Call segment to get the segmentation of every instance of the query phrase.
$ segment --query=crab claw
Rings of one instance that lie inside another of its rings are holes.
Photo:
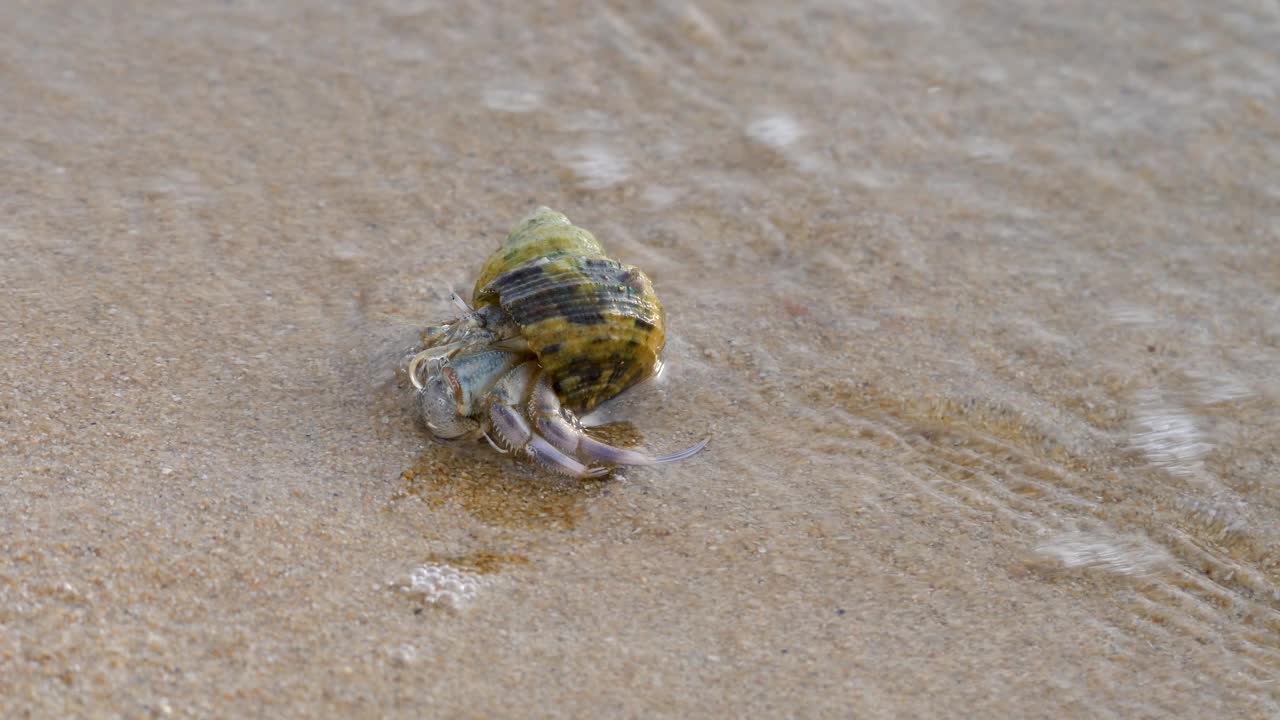
[[[710,438],[705,438],[696,444],[678,452],[656,457],[640,452],[624,448],[619,448],[596,440],[583,434],[578,445],[578,456],[612,465],[652,465],[681,460],[696,454],[708,444]]]
[[[686,449],[672,454],[656,457],[634,450],[609,445],[587,436],[579,426],[567,418],[556,395],[544,376],[536,384],[531,400],[531,408],[537,432],[552,445],[565,454],[612,465],[652,465],[684,459],[697,453],[708,443],[709,437]]]
[[[599,477],[610,472],[610,467],[588,467],[559,451],[544,438],[535,436],[526,447],[526,450],[535,461],[547,468],[580,479]]]
[[[537,419],[536,424],[538,432],[560,450],[583,458],[611,465],[632,465],[641,466],[652,465],[685,459],[697,453],[707,445],[709,438],[705,438],[694,445],[681,451],[667,455],[655,457],[639,451],[614,446],[595,440],[561,416],[542,416]]]
[[[583,479],[601,476],[610,470],[605,467],[589,467],[560,451],[545,439],[533,433],[525,419],[510,406],[495,402],[490,407],[489,413],[491,426],[502,443],[514,449],[521,449],[538,463],[556,472],[576,478]]]
[[[479,423],[470,418],[458,415],[456,411],[456,402],[452,390],[441,376],[437,375],[431,377],[423,386],[417,397],[418,406],[421,417],[433,436],[440,440],[458,440],[472,436],[480,429]]]

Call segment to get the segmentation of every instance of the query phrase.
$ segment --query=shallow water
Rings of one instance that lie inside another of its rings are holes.
[[[1280,120],[1280,18],[1273,4],[989,2],[727,3],[495,3],[461,12],[451,3],[393,0],[370,4],[0,3],[0,355],[0,715],[523,715],[884,717],[1268,717],[1280,710]],[[560,209],[654,279],[669,314],[668,373],[608,407],[645,446],[664,452],[711,434],[711,446],[693,459],[580,485],[553,479],[488,451],[432,445],[412,418],[401,367],[422,325],[451,316],[450,288],[464,289],[508,227],[536,203]]]

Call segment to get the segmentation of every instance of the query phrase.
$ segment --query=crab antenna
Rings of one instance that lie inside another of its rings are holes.
[[[451,301],[462,310],[471,315],[474,311],[468,303],[455,291],[451,290]]]

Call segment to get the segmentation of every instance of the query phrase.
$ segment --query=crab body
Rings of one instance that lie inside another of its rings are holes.
[[[418,391],[418,407],[427,426],[438,439],[451,440],[485,437],[500,451],[525,454],[561,473],[589,478],[609,471],[593,463],[644,465],[684,458],[700,450],[706,441],[672,456],[652,457],[639,452],[605,445],[584,434],[575,412],[586,412],[658,372],[665,337],[665,315],[649,279],[642,271],[609,258],[592,234],[571,224],[564,215],[541,206],[524,218],[485,263],[475,285],[472,307],[458,300],[464,315],[450,322],[427,328],[423,335],[425,349],[410,362],[409,375]]]

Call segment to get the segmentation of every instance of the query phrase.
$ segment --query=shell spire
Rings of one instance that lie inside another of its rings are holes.
[[[495,278],[504,271],[515,268],[531,260],[567,255],[582,257],[606,258],[603,248],[591,233],[586,230],[573,225],[565,215],[544,206],[539,206],[517,223],[498,249],[485,262],[474,286],[473,299],[476,305],[486,304],[482,291]]]

